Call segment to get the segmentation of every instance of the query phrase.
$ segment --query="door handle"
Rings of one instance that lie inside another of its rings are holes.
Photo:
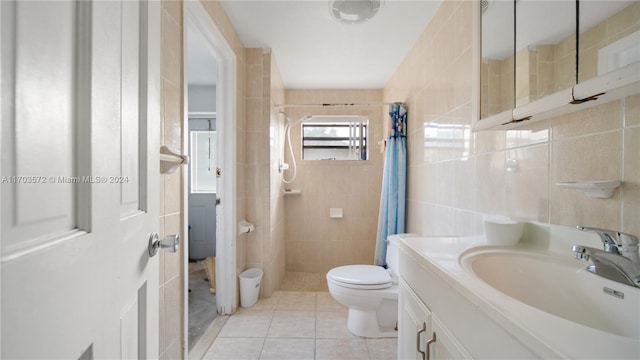
[[[423,323],[422,325],[422,329],[417,332],[416,345],[416,351],[421,354],[422,360],[426,360],[426,352],[421,350],[420,348],[421,340],[421,334],[425,332],[426,332],[426,323]]]
[[[426,354],[426,360],[430,360],[430,346],[431,344],[436,342],[436,333],[434,332],[432,333],[432,337],[431,339],[426,341],[426,350],[425,348]]]
[[[159,240],[158,233],[152,232],[149,237],[148,252],[150,257],[155,256],[158,252],[159,249],[169,252],[177,252],[179,248],[179,244],[180,240],[179,235],[170,235],[165,237],[161,240]]]

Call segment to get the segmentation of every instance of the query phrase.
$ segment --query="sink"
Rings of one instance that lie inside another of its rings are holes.
[[[464,271],[479,279],[488,286],[520,302],[549,314],[592,328],[616,335],[634,339],[640,338],[640,289],[608,280],[586,271],[586,263],[573,259],[567,249],[567,257],[548,252],[540,252],[492,247],[470,248],[459,256],[459,260]]]

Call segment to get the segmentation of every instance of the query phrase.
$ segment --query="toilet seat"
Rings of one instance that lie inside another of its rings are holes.
[[[392,286],[392,278],[388,271],[380,266],[370,265],[347,265],[334,268],[327,273],[327,278],[338,285],[347,288],[354,289],[371,290],[384,289]]]

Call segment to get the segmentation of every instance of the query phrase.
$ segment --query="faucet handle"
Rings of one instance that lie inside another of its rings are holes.
[[[616,231],[597,228],[589,227],[577,226],[578,230],[594,232],[599,236],[603,243],[606,251],[608,248],[622,246],[626,247],[629,246],[633,247],[638,245],[639,241],[637,237],[631,234]]]

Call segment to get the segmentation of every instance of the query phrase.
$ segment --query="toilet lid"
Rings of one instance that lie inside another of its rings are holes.
[[[369,289],[380,289],[392,286],[392,279],[388,271],[380,266],[370,265],[347,265],[334,268],[327,273],[327,276],[333,280],[342,283],[352,285],[365,285]]]

